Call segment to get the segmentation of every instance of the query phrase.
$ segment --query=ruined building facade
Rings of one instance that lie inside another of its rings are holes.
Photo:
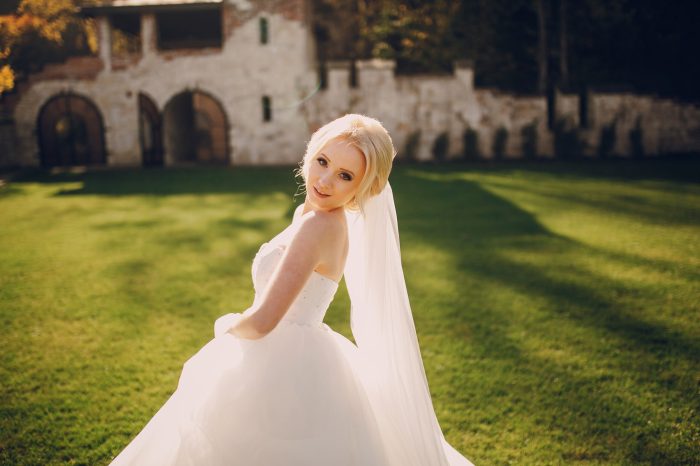
[[[21,84],[15,93],[2,99],[0,125],[0,166],[44,166],[97,165],[122,166],[201,164],[241,165],[298,163],[311,133],[324,123],[347,112],[365,113],[382,121],[392,135],[400,157],[432,158],[436,141],[441,138],[448,157],[552,157],[559,151],[576,150],[581,156],[652,154],[700,151],[700,108],[657,97],[626,94],[557,95],[549,112],[545,97],[515,95],[474,87],[474,69],[467,63],[456,63],[453,75],[396,76],[393,61],[328,62],[324,76],[319,75],[311,24],[311,12],[308,0],[118,0],[83,9],[83,14],[95,17],[99,40],[99,56],[75,57],[62,64],[50,65]],[[134,38],[125,51],[114,46],[121,32]]]

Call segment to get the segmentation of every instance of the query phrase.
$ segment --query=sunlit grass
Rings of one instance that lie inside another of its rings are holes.
[[[699,274],[700,192],[698,159],[670,161],[430,166],[400,166],[392,176],[399,218],[405,271],[434,404],[447,440],[477,464],[693,464],[700,455],[700,309]],[[247,308],[252,300],[250,264],[258,247],[290,222],[296,187],[291,168],[206,168],[187,170],[141,170],[29,176],[0,188],[0,315],[3,326],[1,376],[0,464],[105,464],[137,433],[174,390],[183,363],[212,337],[215,317]],[[342,287],[325,322],[350,338],[347,295]]]

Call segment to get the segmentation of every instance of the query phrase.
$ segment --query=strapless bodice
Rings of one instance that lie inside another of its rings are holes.
[[[306,325],[318,325],[322,322],[326,312],[338,288],[338,284],[333,280],[315,271],[314,270],[297,297],[283,317],[284,322]],[[253,309],[262,296],[269,283],[273,273],[284,253],[286,246],[285,239],[289,238],[289,234],[280,234],[269,242],[262,245],[256,255],[252,265],[252,272],[255,295]]]

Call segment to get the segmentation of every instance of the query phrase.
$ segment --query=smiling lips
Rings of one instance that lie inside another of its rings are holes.
[[[331,195],[324,194],[319,191],[318,190],[315,186],[313,188],[315,192],[318,196],[323,198],[328,197]]]

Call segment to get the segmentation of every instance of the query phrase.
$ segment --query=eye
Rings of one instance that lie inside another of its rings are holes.
[[[316,159],[321,166],[325,166],[327,165],[327,161],[324,158],[320,157]]]
[[[352,176],[347,173],[343,172],[340,175],[341,178],[346,181],[350,181],[352,180]]]

